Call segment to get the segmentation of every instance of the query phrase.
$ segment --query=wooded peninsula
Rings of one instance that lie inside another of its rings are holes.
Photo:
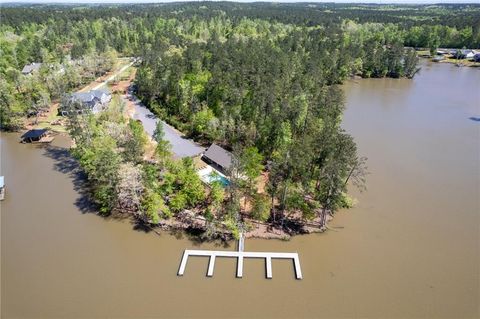
[[[359,154],[354,139],[341,128],[344,100],[340,84],[352,77],[370,78],[374,77],[413,78],[419,70],[417,47],[435,53],[438,48],[473,49],[480,47],[480,5],[381,5],[300,3],[296,4],[203,2],[187,2],[174,4],[102,5],[1,5],[0,34],[0,123],[2,130],[23,130],[28,120],[53,110],[73,142],[71,152],[86,175],[92,199],[100,214],[130,217],[150,228],[185,229],[205,239],[238,237],[242,233],[256,237],[287,238],[294,234],[322,231],[328,228],[327,222],[338,209],[351,207],[356,201],[347,194],[349,186],[364,190],[367,174],[366,159]],[[127,61],[124,71],[132,82],[127,91],[108,92],[95,89],[77,91],[118,67],[120,61]],[[178,156],[165,136],[166,122],[206,151],[192,156]],[[159,119],[152,135],[146,131],[145,124],[129,115],[129,99],[134,95]]]

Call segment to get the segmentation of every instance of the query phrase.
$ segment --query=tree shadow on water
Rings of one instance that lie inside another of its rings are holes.
[[[132,219],[133,229],[137,231],[145,233],[149,233],[153,232],[159,236],[166,234],[174,237],[178,240],[182,240],[186,239],[195,247],[199,247],[203,244],[207,243],[212,244],[216,247],[231,248],[232,246],[232,242],[230,238],[211,237],[205,236],[205,230],[200,229],[193,227],[186,228],[178,227],[153,227],[146,222],[139,219]]]
[[[133,219],[132,222],[133,226],[133,230],[145,233],[149,233],[153,231],[154,231],[152,227],[146,223],[139,219]],[[160,233],[156,231],[154,232],[160,235]]]
[[[49,145],[42,147],[45,156],[54,160],[54,169],[68,176],[71,180],[75,190],[79,195],[74,204],[80,210],[82,214],[90,213],[95,214],[107,220],[123,220],[128,219],[132,225],[132,229],[136,231],[142,232],[147,234],[153,232],[160,236],[164,233],[172,235],[178,239],[187,239],[195,246],[199,246],[204,243],[213,243],[216,247],[221,246],[225,248],[231,247],[231,240],[223,238],[210,238],[203,236],[204,230],[192,227],[187,229],[181,228],[176,229],[174,228],[165,229],[153,227],[140,219],[132,217],[132,214],[113,213],[107,216],[102,215],[98,213],[99,211],[98,207],[91,198],[90,187],[86,174],[82,169],[77,161],[70,153],[68,149],[56,146]]]
[[[88,181],[85,172],[82,170],[77,161],[66,148],[49,145],[44,148],[44,155],[54,160],[54,169],[66,175],[71,179],[74,186],[74,189],[80,196],[75,202],[76,207],[83,213],[93,213],[97,214],[98,210],[95,204],[90,198]]]

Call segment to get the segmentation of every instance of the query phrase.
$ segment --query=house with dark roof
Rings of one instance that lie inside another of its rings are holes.
[[[112,96],[108,91],[104,90],[92,90],[88,92],[83,92],[73,93],[69,98],[69,103],[76,103],[77,109],[78,112],[82,112],[89,111],[93,113],[98,113],[106,107],[110,101]],[[68,111],[62,108],[59,112],[63,115],[67,115]]]
[[[203,160],[218,170],[225,173],[229,170],[232,164],[232,154],[226,150],[216,144],[212,144],[203,155],[202,158]]]
[[[42,65],[42,63],[32,63],[24,66],[21,72],[25,75],[30,75],[39,70]]]

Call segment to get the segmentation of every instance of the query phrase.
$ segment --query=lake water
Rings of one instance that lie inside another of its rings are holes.
[[[344,128],[356,138],[361,155],[369,157],[368,191],[357,195],[360,204],[355,208],[338,214],[330,226],[336,230],[322,234],[299,236],[288,242],[270,240],[246,240],[246,250],[299,252],[304,280],[295,280],[291,262],[273,260],[273,280],[266,279],[262,260],[245,260],[244,279],[235,279],[235,260],[217,259],[214,278],[206,278],[208,259],[190,258],[184,277],[175,276],[184,248],[235,249],[212,244],[197,244],[180,235],[158,235],[137,230],[127,221],[104,219],[89,212],[83,199],[80,180],[69,173],[73,163],[65,160],[65,140],[57,137],[51,149],[18,143],[18,134],[1,134],[1,171],[7,186],[6,199],[1,205],[1,318],[98,318],[102,317],[129,318],[152,317],[178,318],[197,317],[220,318],[234,317],[263,318],[479,318],[480,248],[480,123],[468,118],[480,116],[480,70],[443,64],[425,64],[420,74],[413,80],[376,79],[352,81],[345,84],[347,110],[344,117]]]

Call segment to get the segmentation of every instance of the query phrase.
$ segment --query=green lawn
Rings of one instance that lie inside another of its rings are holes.
[[[58,116],[58,108],[57,106],[53,106],[48,116],[49,117],[39,119],[39,121],[37,125],[38,128],[48,128],[54,131],[59,132],[66,132],[66,130],[65,126],[58,125],[54,125],[50,124],[64,118],[60,116]]]

